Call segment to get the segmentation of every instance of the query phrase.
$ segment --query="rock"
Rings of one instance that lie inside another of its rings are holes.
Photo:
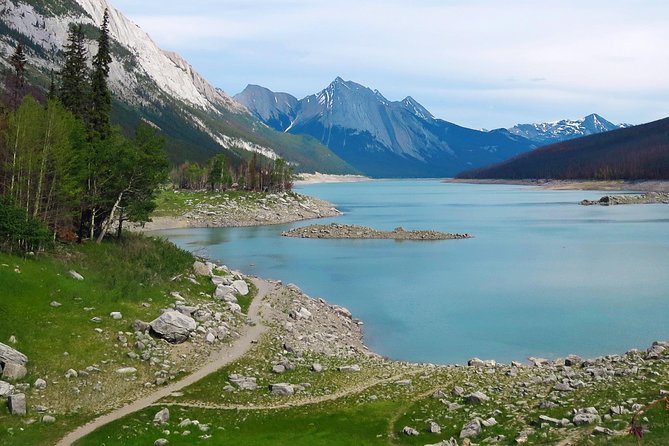
[[[22,353],[6,345],[7,344],[0,343],[0,363],[13,363],[25,366],[28,362],[28,358]]]
[[[170,412],[168,408],[163,408],[163,409],[156,413],[154,417],[153,423],[156,424],[165,424],[169,422],[170,416]]]
[[[428,422],[427,431],[430,433],[435,433],[437,434],[441,433],[441,427],[436,423],[432,421],[430,421]]]
[[[490,417],[490,418],[481,421],[481,424],[485,427],[492,427],[498,424],[495,418],[494,417]]]
[[[404,380],[400,380],[395,382],[396,385],[403,386],[410,386],[412,385],[412,381],[410,379],[406,379]]]
[[[8,406],[9,410],[12,415],[26,415],[27,411],[26,396],[22,393],[15,394],[9,395],[8,400]]]
[[[478,391],[465,396],[466,401],[471,404],[481,404],[490,400],[490,398],[485,394],[482,392]]]
[[[65,374],[65,377],[69,379],[70,378],[76,378],[78,377],[78,373],[77,371],[73,369],[69,369]]]
[[[233,294],[237,291],[232,286],[222,285],[221,286],[217,286],[216,291],[215,289],[214,297],[218,299],[224,299],[224,297],[230,295],[235,295]]]
[[[62,306],[62,304],[61,303],[56,301],[52,301],[50,304],[50,306],[54,308],[58,308]]]
[[[494,360],[482,360],[478,358],[473,358],[468,361],[468,366],[473,367],[495,367],[496,365],[496,361]]]
[[[140,320],[136,320],[132,323],[132,327],[134,331],[139,332],[144,332],[150,329],[150,324],[146,322]]]
[[[577,427],[582,425],[595,423],[600,421],[600,416],[595,414],[589,413],[578,413],[573,417],[572,421]]]
[[[123,367],[125,368],[120,368],[116,370],[116,373],[121,374],[132,374],[137,373],[137,369],[133,367]]]
[[[171,343],[180,343],[186,341],[190,335],[197,327],[196,321],[191,317],[184,315],[177,311],[167,311],[150,323],[151,329],[160,337]]]
[[[402,431],[405,435],[410,436],[418,436],[419,434],[419,432],[415,429],[411,427],[407,426],[405,426]]]
[[[114,320],[120,320],[123,318],[122,313],[118,312],[111,312],[109,316]]]
[[[168,444],[169,442],[167,439],[163,438],[159,438],[154,442],[154,446],[164,446]]]
[[[212,269],[211,264],[206,264],[202,262],[198,261],[197,261],[193,263],[193,268],[196,275],[203,276],[211,277],[212,275]]]
[[[577,355],[569,354],[565,359],[565,365],[570,366],[577,366],[583,363],[583,358]]]
[[[243,280],[236,280],[232,282],[232,286],[236,291],[239,295],[246,296],[249,292],[248,284]]]
[[[241,307],[239,304],[232,302],[227,302],[228,307],[232,313],[241,313]]]
[[[2,381],[0,381],[0,398],[4,398],[7,397],[13,393],[15,388],[14,386],[6,382]]]
[[[424,446],[458,446],[458,443],[456,439],[452,438],[448,440],[442,440],[441,442],[433,444],[428,444]]]
[[[323,371],[323,367],[322,365],[318,363],[314,363],[311,367],[311,370],[317,373],[321,373]]]
[[[338,367],[338,371],[343,372],[360,372],[361,368],[359,365],[356,364],[352,365],[342,366]]]
[[[50,415],[44,415],[42,418],[42,423],[47,424],[52,424],[56,422],[56,418]]]
[[[39,378],[34,382],[33,386],[35,389],[42,390],[46,388],[47,386],[47,382],[44,380],[40,378]]]
[[[608,428],[603,427],[599,426],[597,426],[593,429],[592,433],[593,435],[614,436],[616,435],[616,432]]]
[[[558,419],[554,418],[545,415],[541,415],[540,414],[539,419],[541,423],[547,423],[556,426],[560,426],[562,423],[562,421]]]
[[[293,395],[295,390],[291,384],[285,383],[278,383],[276,384],[270,384],[269,387],[270,392],[274,395],[279,395],[286,396]]]
[[[2,375],[3,378],[11,380],[17,380],[21,379],[26,376],[27,370],[25,366],[11,362],[6,362],[3,368]]]
[[[191,420],[189,419],[185,419],[179,423],[179,428],[185,428],[190,426],[193,424]]]
[[[566,392],[569,391],[573,391],[574,389],[567,383],[562,382],[555,384],[553,387],[554,390]]]
[[[215,334],[212,332],[208,332],[205,338],[205,341],[208,343],[213,343],[215,342],[217,338]]]
[[[72,270],[68,272],[68,275],[72,278],[79,281],[83,281],[84,279],[84,277],[80,274],[77,272],[73,270]]]
[[[541,367],[546,366],[550,364],[550,362],[548,359],[542,358],[529,357],[528,360],[536,367]]]
[[[231,374],[228,378],[231,383],[237,386],[242,390],[254,390],[258,387],[257,383],[257,379],[254,377],[246,377],[235,374]]]
[[[482,431],[482,426],[478,418],[470,421],[464,425],[460,433],[460,438],[463,439],[478,436]]]
[[[285,373],[286,369],[284,365],[280,364],[279,364],[272,366],[272,372],[276,374],[281,374]]]

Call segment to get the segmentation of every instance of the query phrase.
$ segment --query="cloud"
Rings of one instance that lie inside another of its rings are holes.
[[[669,3],[647,0],[642,8],[629,2],[596,0],[588,2],[570,0],[547,4],[522,0],[503,2],[488,0],[455,1],[343,0],[336,2],[316,0],[280,1],[276,0],[232,1],[195,0],[186,2],[120,0],[115,4],[148,31],[160,45],[181,52],[212,82],[232,92],[240,91],[246,83],[254,82],[301,96],[318,91],[337,75],[377,88],[392,100],[412,95],[441,117],[475,127],[501,127],[523,120],[537,121],[562,112],[574,117],[595,111],[612,120],[640,122],[661,117],[669,91],[669,57],[663,46],[669,39],[669,29],[666,25]],[[452,96],[421,94],[427,86],[430,91],[449,91],[473,101],[482,107],[479,115],[464,103],[460,108],[451,107]],[[511,102],[509,113],[491,114],[488,110],[501,110]],[[481,96],[489,97],[485,103],[475,99]]]

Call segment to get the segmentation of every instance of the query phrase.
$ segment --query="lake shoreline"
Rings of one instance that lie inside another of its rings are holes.
[[[518,185],[525,186],[533,186],[547,190],[618,191],[649,192],[669,192],[669,181],[650,180],[634,181],[625,181],[621,180],[611,181],[583,180],[548,180],[538,179],[516,180],[494,179],[464,179],[451,178],[442,180],[443,183],[464,184]]]

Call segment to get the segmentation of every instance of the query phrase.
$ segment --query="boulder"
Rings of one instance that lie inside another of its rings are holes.
[[[36,389],[41,390],[46,388],[47,386],[47,382],[43,379],[39,378],[34,382],[33,387]]]
[[[583,363],[583,358],[577,355],[569,354],[565,359],[565,365],[570,366],[577,366]]]
[[[114,320],[119,320],[123,319],[122,313],[120,312],[111,312],[110,314],[110,318],[112,318]]]
[[[146,322],[139,320],[135,320],[132,324],[132,328],[137,332],[144,332],[150,329],[150,324]]]
[[[247,283],[243,280],[236,280],[232,282],[232,286],[236,291],[239,295],[245,296],[249,293],[249,289]]]
[[[490,417],[490,418],[481,421],[481,424],[485,427],[492,427],[498,424],[496,419],[494,417]]]
[[[193,263],[193,268],[196,275],[203,276],[211,277],[212,275],[213,264],[206,264],[202,262],[198,261],[197,261]]]
[[[574,416],[572,422],[577,426],[583,425],[590,424],[601,421],[600,416],[595,414],[589,413],[579,413]]]
[[[0,343],[0,363],[13,363],[25,366],[28,362],[28,358],[22,353],[6,345],[7,344]]]
[[[468,361],[468,366],[473,367],[495,367],[496,365],[496,361],[494,360],[482,360],[478,358],[473,358]]]
[[[465,396],[466,401],[471,404],[481,404],[490,400],[490,398],[485,394],[482,392],[478,391]]]
[[[44,415],[42,418],[42,423],[47,424],[52,424],[56,422],[56,418],[50,415]]]
[[[133,367],[123,367],[125,368],[120,368],[116,370],[116,373],[121,374],[132,374],[137,373],[137,369]]]
[[[342,366],[338,367],[338,371],[343,372],[360,372],[361,368],[359,365],[355,364],[354,365],[350,365]]]
[[[286,369],[284,365],[280,364],[279,364],[272,366],[272,372],[276,374],[281,374],[285,373]]]
[[[323,371],[323,366],[319,363],[314,363],[311,368],[313,372],[320,373]]]
[[[562,382],[555,384],[553,387],[554,390],[559,391],[567,392],[568,391],[573,391],[574,389],[567,383]]]
[[[70,369],[65,373],[65,377],[69,379],[70,378],[74,378],[78,377],[78,373],[77,371],[73,369]]]
[[[428,421],[427,431],[430,433],[434,433],[438,434],[441,433],[441,427],[436,423],[432,421],[430,421],[429,423]]]
[[[170,417],[170,413],[168,408],[163,408],[163,409],[156,413],[153,420],[154,424],[165,424],[169,422]]]
[[[17,394],[13,394],[8,397],[8,406],[9,410],[12,415],[25,415],[27,412],[26,396],[22,392]]]
[[[270,384],[269,387],[270,392],[274,395],[288,396],[294,394],[294,388],[291,384],[285,383],[279,383],[275,384]]]
[[[0,398],[4,398],[9,396],[10,395],[14,392],[14,386],[6,382],[2,381],[0,381]]]
[[[241,313],[241,306],[238,304],[234,302],[227,302],[227,305],[229,309],[232,313]]]
[[[597,426],[592,430],[592,435],[609,436],[615,436],[616,432],[608,428],[599,426]]]
[[[181,343],[187,340],[190,335],[197,327],[196,320],[177,311],[167,311],[150,323],[151,330],[157,335],[171,343]]]
[[[216,291],[215,289],[214,297],[218,299],[224,299],[225,296],[229,295],[233,295],[236,291],[236,289],[231,286],[225,285],[219,285],[221,286],[217,286]]]
[[[433,444],[428,444],[424,446],[458,446],[458,443],[456,439],[452,438],[448,439],[450,440],[442,440],[441,442]]]
[[[154,446],[164,446],[168,444],[169,442],[167,439],[163,438],[159,438],[154,442]]]
[[[407,426],[405,426],[402,431],[405,435],[410,436],[418,436],[419,434],[419,432],[415,429],[411,427]]]
[[[21,379],[26,376],[27,370],[25,366],[11,362],[6,362],[3,368],[2,377],[6,379],[13,380],[17,380]]]
[[[253,377],[246,377],[235,374],[231,374],[228,379],[231,383],[237,386],[242,390],[254,390],[258,388],[257,382],[257,378]]]
[[[68,275],[72,278],[79,281],[83,281],[84,279],[84,277],[76,271],[72,270],[68,272]]]
[[[460,437],[461,439],[473,437],[480,435],[482,431],[482,426],[479,419],[477,418],[470,421],[464,425],[460,433]]]

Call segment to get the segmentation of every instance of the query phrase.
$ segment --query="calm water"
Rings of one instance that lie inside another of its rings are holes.
[[[246,273],[296,283],[309,295],[344,305],[365,322],[366,343],[376,352],[398,359],[444,363],[461,363],[474,356],[504,361],[522,360],[528,356],[559,357],[573,352],[587,357],[622,352],[633,347],[645,347],[654,340],[669,338],[669,205],[587,207],[576,205],[582,198],[599,199],[599,192],[547,191],[521,186],[443,184],[436,181],[380,181],[366,183],[309,185],[299,190],[334,203],[347,214],[337,222],[392,229],[398,226],[413,229],[430,229],[474,234],[474,240],[423,242],[400,242],[381,240],[308,240],[279,237],[284,229],[309,223],[238,229],[193,229],[162,232],[180,246],[221,261]]]

